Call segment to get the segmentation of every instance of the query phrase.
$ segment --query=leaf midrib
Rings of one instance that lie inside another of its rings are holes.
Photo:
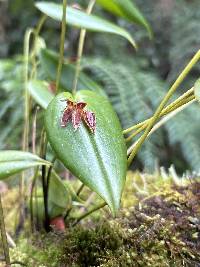
[[[105,177],[106,179],[105,179],[108,190],[109,189],[108,191],[110,195],[110,199],[112,202],[113,205],[115,203],[114,200],[112,188],[111,184],[108,178],[109,176],[103,160],[104,158],[102,157],[100,152],[99,151],[96,140],[91,136],[92,135],[88,133],[88,130],[87,130],[85,125],[83,123],[84,132],[89,135],[90,142],[91,142],[94,153],[96,150],[98,154],[97,160],[98,158],[98,161],[101,171]],[[97,138],[101,138],[99,135]]]

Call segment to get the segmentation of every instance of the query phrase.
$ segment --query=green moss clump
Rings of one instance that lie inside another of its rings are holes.
[[[46,234],[37,233],[29,239],[20,239],[17,247],[10,250],[10,254],[11,256],[12,262],[21,262],[24,264],[28,267],[56,267],[60,266],[61,267],[60,263],[62,258],[62,249],[61,251],[62,243],[62,238],[63,237],[58,234],[54,233]],[[20,266],[21,265],[15,264],[11,266],[16,267]]]
[[[103,219],[98,223],[95,223],[89,230],[87,224],[67,229],[64,234],[58,233],[52,233],[45,235],[38,234],[32,237],[31,241],[24,243],[17,249],[12,250],[12,258],[17,260],[16,251],[22,251],[23,257],[23,261],[30,267],[87,267],[91,266],[110,267],[144,267],[148,266],[153,267],[180,267],[185,266],[192,267],[200,265],[200,236],[199,232],[200,226],[200,184],[197,180],[192,183],[182,186],[167,183],[160,186],[159,191],[139,201],[138,204],[131,208],[124,208],[116,219],[110,221]]]

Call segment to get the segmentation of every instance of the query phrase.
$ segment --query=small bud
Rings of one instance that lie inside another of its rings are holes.
[[[54,218],[50,221],[50,226],[55,230],[63,232],[65,231],[65,227],[64,218],[61,216]]]

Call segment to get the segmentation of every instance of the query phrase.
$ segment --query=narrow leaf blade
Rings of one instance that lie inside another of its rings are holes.
[[[130,21],[145,27],[148,32],[150,37],[152,37],[152,32],[151,28],[149,24],[145,18],[137,7],[133,1],[127,0],[97,0],[97,4],[98,2],[103,8],[116,15],[124,18]]]
[[[8,150],[4,151],[0,151],[0,180],[2,180],[12,175],[22,171],[29,168],[41,165],[50,165],[50,163],[31,153],[27,152],[17,151],[11,150]]]
[[[137,47],[135,42],[131,35],[124,29],[108,21],[97,16],[91,15],[89,15],[84,12],[71,7],[67,7],[66,22],[71,25],[77,27],[84,28],[91,31],[110,33],[119,35],[127,39],[135,48]],[[62,20],[62,16],[63,10],[62,5],[57,4],[52,2],[36,2],[36,7],[42,12],[48,16],[55,20],[60,21]]]

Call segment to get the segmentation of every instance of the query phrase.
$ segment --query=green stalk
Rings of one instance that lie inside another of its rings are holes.
[[[37,166],[35,170],[34,175],[32,181],[31,187],[30,202],[30,211],[31,227],[32,231],[34,231],[34,226],[33,209],[33,200],[34,188],[35,190],[35,200],[37,204],[37,197],[36,199],[37,193],[37,180],[39,176],[39,167]],[[45,142],[45,134],[44,127],[41,132],[40,138],[39,151],[39,156],[42,157],[43,157],[44,150],[43,147]]]
[[[132,151],[128,159],[128,165],[129,167],[134,158],[141,146],[144,142],[152,128],[154,124],[159,117],[164,107],[170,98],[174,93],[179,86],[191,70],[193,66],[197,63],[200,57],[200,49],[194,56],[182,72],[179,76],[175,82],[171,87],[166,95],[163,99],[160,104],[156,110],[154,115],[152,119],[149,123],[144,133],[138,141],[138,142]]]
[[[160,120],[160,121],[155,124],[151,130],[148,135],[148,137],[152,134],[157,130],[169,120],[179,113],[180,112],[182,111],[190,105],[194,103],[196,101],[195,97],[191,97],[190,101],[187,102],[179,107],[173,111],[171,112]]]
[[[1,199],[1,193],[0,195],[0,226],[2,241],[3,247],[5,258],[6,266],[9,267],[11,266],[10,263],[9,248],[7,238],[5,226],[4,219],[3,209]]]
[[[157,130],[164,124],[173,117],[183,110],[196,101],[196,99],[194,98],[188,102],[184,104],[167,115],[163,118],[157,123],[154,126],[149,133],[147,137],[148,137],[152,134]],[[127,151],[127,154],[128,156],[137,144],[139,140],[138,140],[130,146]]]
[[[75,75],[73,83],[73,88],[72,92],[74,96],[75,94],[77,89],[78,79],[80,72],[80,68],[81,60],[83,52],[84,44],[85,43],[86,31],[85,29],[81,29],[79,40],[77,56],[77,61],[76,66]],[[87,14],[91,14],[93,8],[95,4],[96,0],[90,0],[88,7],[86,11]]]
[[[28,29],[25,34],[24,41],[24,68],[23,72],[24,78],[24,120],[23,135],[22,150],[24,151],[28,151],[28,143],[29,129],[30,101],[28,89],[29,69],[29,48],[30,38],[33,33],[33,29]],[[19,186],[20,202],[19,200],[20,204],[19,207],[21,208],[20,211],[20,217],[23,223],[24,217],[24,210],[23,212],[24,206],[24,188],[25,172],[22,172],[22,173]]]
[[[89,211],[85,213],[78,218],[77,219],[75,223],[72,225],[75,226],[76,225],[82,220],[93,213],[94,212],[102,208],[108,204],[105,202],[102,203],[96,206]]]
[[[171,104],[164,109],[163,110],[160,114],[159,118],[163,116],[165,116],[170,113],[174,111],[180,107],[193,100],[194,98],[195,100],[195,96],[193,95],[190,96],[178,102],[176,101]],[[144,124],[129,136],[124,140],[127,142],[128,142],[133,138],[144,130],[148,125],[148,123],[153,119],[151,118],[147,120],[146,120]],[[176,102],[178,103],[175,103]]]
[[[63,9],[62,24],[61,28],[60,45],[59,61],[57,70],[56,85],[56,93],[60,92],[59,91],[60,78],[61,76],[62,68],[64,53],[64,47],[66,28],[66,16],[67,4],[67,0],[63,0]],[[49,170],[47,176],[46,175],[46,167],[44,166],[42,166],[42,180],[43,194],[44,200],[45,220],[45,228],[47,232],[50,230],[49,222],[48,205],[48,190],[50,179],[50,177],[52,168],[51,166]],[[42,152],[42,157],[45,158],[46,152],[47,141],[46,136],[43,136],[43,141],[40,146],[40,148]],[[42,22],[41,20],[41,26],[43,21]]]
[[[51,174],[52,172],[53,166],[56,160],[56,158],[55,156],[52,160],[52,165],[49,167],[46,179],[46,194],[45,199],[46,197],[45,203],[47,212],[48,214],[49,206],[48,208],[49,193],[49,187],[51,178]],[[49,222],[49,213],[47,218],[48,220]]]
[[[44,14],[39,21],[36,27],[33,32],[34,34],[34,41],[32,55],[31,57],[32,61],[32,66],[31,76],[30,74],[32,80],[33,79],[36,77],[37,73],[37,67],[36,56],[37,40],[41,30],[47,18],[46,14],[45,16]],[[30,217],[32,233],[34,231],[34,227],[33,208],[33,194],[36,183],[38,177],[39,171],[39,167],[37,167],[34,174],[32,181],[31,187],[30,206]],[[36,116],[35,114],[34,123],[35,124],[36,122]],[[35,153],[35,149],[32,149],[33,151],[33,153]],[[40,143],[40,147],[41,149],[41,145]],[[34,148],[34,146],[32,147]],[[37,111],[36,112],[37,114]],[[33,141],[33,138],[32,139]],[[41,155],[41,152],[40,153]]]
[[[66,30],[66,16],[67,4],[67,0],[63,0],[63,7],[62,24],[61,28],[60,45],[59,61],[57,70],[56,85],[56,93],[60,92],[59,91],[60,79],[61,77],[62,67],[64,59],[64,46]],[[52,167],[50,167],[46,177],[46,167],[44,166],[42,166],[42,182],[44,199],[45,219],[45,228],[47,232],[50,230],[49,220],[50,221],[48,210],[48,194],[49,186],[51,175]],[[47,140],[45,136],[44,144],[44,148],[45,147],[43,156],[45,157],[46,153]],[[57,159],[55,158],[54,157],[53,162]]]
[[[180,107],[195,99],[195,95],[190,95],[190,96],[185,99],[184,99],[172,107],[170,108],[165,112],[163,112],[163,116],[164,116],[174,111]]]
[[[139,128],[124,140],[127,142],[128,142],[133,139],[133,138],[144,130],[148,124],[147,122],[145,123]]]
[[[36,53],[37,45],[37,40],[43,25],[47,18],[46,14],[45,16],[44,14],[39,21],[34,31],[34,40],[32,56],[32,62],[33,68],[31,73],[31,77],[32,79],[35,78],[37,71]]]
[[[31,228],[32,234],[34,231],[34,223],[33,208],[33,198],[34,190],[36,186],[37,179],[39,174],[39,167],[36,167],[36,169],[34,175],[32,179],[31,187],[30,198],[30,214]],[[35,197],[35,201],[37,201],[36,199]]]
[[[85,185],[84,184],[80,184],[82,185],[78,188],[76,195],[79,196],[83,189]]]
[[[63,9],[62,24],[61,33],[60,42],[60,46],[59,61],[57,70],[56,85],[56,93],[60,92],[59,91],[59,88],[61,75],[63,62],[64,52],[65,32],[66,34],[66,14],[67,4],[67,0],[63,0]]]
[[[194,87],[193,87],[190,89],[180,96],[180,97],[170,104],[165,108],[163,110],[161,113],[162,116],[167,114],[163,114],[169,111],[169,109],[173,109],[172,108],[183,100],[187,98],[191,95],[194,95]],[[126,134],[130,132],[139,128],[148,122],[152,119],[152,117],[148,119],[147,119],[144,121],[132,126],[128,128],[123,131],[123,134]]]
[[[25,34],[24,45],[24,102],[25,106],[24,115],[24,123],[25,121],[24,128],[23,141],[23,145],[22,147],[23,151],[28,151],[28,144],[29,126],[29,116],[30,106],[29,99],[28,84],[28,76],[29,69],[28,71],[29,65],[29,45],[31,34],[33,34],[33,29],[28,29]]]
[[[48,209],[48,196],[47,187],[46,170],[46,166],[43,165],[42,168],[42,184],[43,192],[44,208],[45,218],[45,222],[44,227],[45,225],[45,229],[48,233],[50,230],[50,221]],[[46,132],[44,132],[43,140],[42,145],[42,158],[45,159],[46,159],[47,140],[46,136]]]

